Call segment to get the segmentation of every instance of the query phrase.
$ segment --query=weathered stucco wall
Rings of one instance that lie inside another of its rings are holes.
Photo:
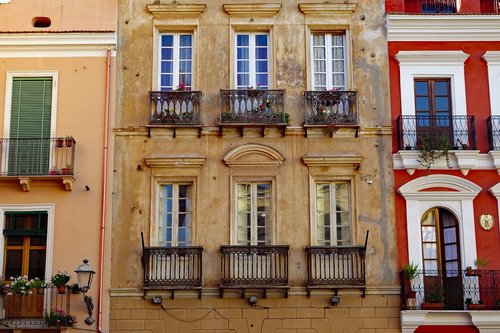
[[[390,112],[388,103],[387,56],[382,2],[374,0],[360,1],[352,14],[305,16],[298,8],[298,3],[316,3],[312,1],[275,1],[282,6],[274,17],[265,19],[267,28],[272,27],[273,74],[270,81],[273,88],[286,90],[286,112],[292,116],[284,137],[277,129],[266,129],[263,137],[259,129],[246,129],[242,137],[238,130],[229,129],[219,132],[219,89],[232,89],[231,42],[231,24],[253,23],[252,16],[232,21],[222,6],[228,1],[181,1],[182,4],[207,4],[204,12],[197,18],[195,51],[196,57],[195,89],[203,92],[201,121],[204,125],[199,138],[197,129],[178,129],[174,138],[172,129],[158,128],[147,131],[149,91],[155,90],[155,26],[160,31],[170,31],[171,27],[190,25],[194,18],[185,17],[153,16],[146,8],[147,1],[122,0],[119,8],[118,111],[116,119],[116,141],[112,254],[112,330],[129,331],[137,309],[143,309],[145,318],[158,319],[161,325],[170,323],[158,308],[151,309],[151,300],[132,298],[142,294],[141,232],[144,232],[146,245],[151,243],[151,224],[155,216],[153,191],[156,177],[175,180],[184,175],[192,176],[196,183],[196,208],[194,244],[203,246],[203,288],[201,302],[223,302],[222,308],[237,308],[239,319],[241,308],[248,308],[248,302],[229,299],[216,300],[216,296],[220,275],[220,246],[231,244],[231,197],[232,175],[239,174],[256,177],[275,174],[275,199],[274,244],[290,245],[289,260],[289,283],[304,308],[311,309],[317,296],[325,303],[325,294],[308,298],[304,296],[307,277],[305,246],[311,245],[310,177],[348,177],[353,185],[353,244],[364,244],[366,230],[370,231],[366,258],[368,295],[397,294],[396,257],[392,178]],[[349,90],[358,90],[360,131],[347,128],[332,131],[310,130],[306,138],[303,127],[304,91],[310,89],[307,38],[308,28],[315,25],[334,30],[349,28]],[[236,171],[224,163],[224,156],[233,149],[249,143],[266,145],[275,149],[286,159],[274,169],[255,167]],[[178,167],[150,168],[144,158],[200,156],[206,159],[199,169]],[[350,163],[309,167],[301,160],[307,155],[330,157],[344,154],[361,156],[359,170]],[[380,303],[382,308],[393,307],[391,315],[378,313],[353,289],[356,301],[340,311],[352,311],[356,308],[371,308],[374,317],[385,317],[382,329],[397,328],[398,323],[389,325],[388,318],[396,314],[396,298]],[[202,316],[199,304],[189,305],[190,301],[174,300],[174,306],[183,316],[195,311]],[[134,330],[162,331],[143,320]],[[372,326],[358,318],[352,330],[338,330],[346,332]],[[270,307],[289,308],[279,300],[270,302]],[[285,314],[281,318],[303,318]],[[305,310],[292,307],[295,314]],[[195,329],[210,328],[202,324]]]

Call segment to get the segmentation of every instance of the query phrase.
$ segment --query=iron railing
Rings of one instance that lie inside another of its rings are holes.
[[[488,133],[489,145],[490,150],[500,150],[500,116],[490,116],[487,120]]]
[[[63,138],[26,138],[12,139],[6,138],[0,139],[0,149],[1,165],[0,176],[41,176],[74,175],[75,147],[76,143],[73,137],[65,137]]]
[[[308,283],[308,288],[321,287],[335,288],[352,287],[364,287],[366,283],[365,280],[365,257],[368,238],[368,232],[367,232],[364,246],[312,246],[306,247],[307,259]]]
[[[286,125],[290,117],[286,114],[284,104],[285,90],[253,89],[238,89],[236,90],[220,90],[220,124],[251,124],[264,125],[268,124],[281,125]]]
[[[202,92],[200,91],[150,91],[149,118],[149,125],[200,125],[200,120],[201,102]]]
[[[199,246],[190,246],[188,247],[143,247],[143,256],[142,260],[143,264],[144,280],[143,282],[144,288],[175,289],[190,289],[201,288],[202,284],[202,257],[203,247]]]
[[[43,318],[44,311],[49,311],[55,308],[63,310],[68,314],[70,313],[70,288],[68,285],[62,293],[58,291],[57,287],[53,286],[45,288],[31,290],[29,294],[15,294],[8,285],[1,289],[1,296],[3,299],[3,307],[5,310],[5,319],[17,319],[24,318],[39,319]]]
[[[457,0],[405,0],[404,4],[405,6],[405,13],[412,14],[452,14],[457,13]]]
[[[220,246],[221,260],[221,273],[220,288],[288,288],[288,254],[289,246],[285,245],[265,245],[261,246]]]
[[[305,125],[358,125],[358,116],[357,91],[305,91],[305,102],[304,119]]]
[[[424,271],[417,271],[415,277],[410,281],[406,272],[400,272],[401,284],[402,308],[407,309],[424,309],[457,310],[496,309],[500,309],[500,271],[496,270],[448,270],[444,271],[440,270],[428,270]]]
[[[474,116],[419,116],[401,116],[397,118],[398,141],[400,150],[409,150],[426,149],[443,150],[447,149],[460,150],[472,150],[476,149],[476,138]]]
[[[481,0],[480,4],[481,8],[481,13],[484,14],[499,14],[500,12],[500,1],[498,0]]]

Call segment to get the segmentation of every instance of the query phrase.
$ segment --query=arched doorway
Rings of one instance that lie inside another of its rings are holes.
[[[444,303],[445,309],[463,309],[462,274],[462,269],[461,265],[459,227],[458,221],[454,214],[445,208],[434,207],[426,211],[421,220],[422,254],[422,259],[424,275],[425,302],[438,302],[440,298]]]

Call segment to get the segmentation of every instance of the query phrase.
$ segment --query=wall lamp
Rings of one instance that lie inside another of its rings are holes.
[[[249,297],[249,302],[251,306],[256,306],[258,299],[258,297],[254,295],[253,295]]]
[[[332,297],[331,301],[332,305],[337,305],[340,301],[340,296],[339,296],[336,295]]]
[[[87,325],[94,324],[95,320],[92,316],[94,306],[91,296],[87,296],[86,293],[90,288],[92,283],[93,276],[95,275],[95,272],[88,263],[89,259],[83,259],[83,263],[74,271],[77,275],[78,285],[80,290],[83,294],[83,299],[86,305],[89,316],[84,320]]]

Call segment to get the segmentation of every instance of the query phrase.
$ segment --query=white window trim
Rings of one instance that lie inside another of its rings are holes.
[[[159,184],[159,190],[163,186],[172,185],[172,230],[171,235],[172,237],[170,241],[172,247],[179,247],[179,241],[178,237],[179,233],[179,185],[191,185],[191,192],[194,188],[192,182],[170,182],[168,183],[163,183]],[[191,228],[190,226],[191,234],[191,241],[187,242],[186,246],[193,246],[193,233],[192,235],[193,227],[193,214],[192,210],[193,206],[193,199],[192,197],[193,193],[191,193],[191,197],[190,196],[191,204],[189,213],[191,221]],[[161,218],[160,209],[158,209],[157,214],[157,221],[158,225]],[[159,244],[159,239],[157,241]]]
[[[490,99],[490,105],[491,115],[500,115],[500,93],[499,95],[500,87],[500,51],[488,51],[484,54],[483,59],[487,62],[488,68],[489,91]]]
[[[273,245],[276,244],[276,232],[277,234],[276,225],[276,208],[275,210],[276,202],[276,177],[267,177],[263,176],[248,177],[236,176],[231,178],[231,201],[232,207],[231,211],[232,215],[231,220],[231,233],[230,237],[232,245],[237,245],[237,218],[238,214],[237,199],[237,187],[238,183],[253,182],[253,183],[260,182],[264,183],[265,182],[271,184],[271,189],[270,194],[271,198],[270,203],[270,239],[269,243]]]
[[[399,63],[400,69],[400,87],[402,115],[415,115],[415,103],[414,80],[418,78],[449,78],[450,82],[452,110],[453,115],[467,115],[464,68],[464,62],[470,56],[462,51],[400,51],[395,57]]]
[[[423,215],[430,209],[436,207],[441,207],[447,209],[453,213],[457,219],[458,223],[460,242],[461,267],[473,266],[476,256],[476,239],[474,225],[474,212],[473,199],[481,192],[481,187],[463,178],[449,175],[430,175],[425,177],[420,177],[401,186],[397,191],[406,199],[406,214],[407,234],[409,262],[413,262],[423,268],[422,255],[421,220]],[[434,188],[447,188],[451,190],[445,191],[425,190]]]
[[[5,213],[8,211],[24,212],[43,211],[47,212],[47,229],[46,252],[45,273],[45,277],[39,277],[49,281],[52,273],[53,248],[54,242],[55,204],[20,205],[14,204],[16,205],[0,205],[0,230],[4,230],[5,224]],[[2,252],[0,256],[0,267],[3,272],[4,258],[4,238],[3,235],[0,239],[0,248]],[[46,293],[46,297],[48,297],[50,293]],[[45,304],[51,304],[46,302],[45,302]]]
[[[152,193],[151,193],[153,200],[151,200],[151,210],[152,214],[150,214],[151,218],[150,225],[150,242],[151,246],[159,246],[159,235],[158,230],[160,218],[160,191],[162,185],[171,184],[192,184],[191,211],[191,245],[197,244],[196,229],[197,213],[197,177],[177,177],[165,178],[163,177],[159,178],[153,177],[151,181],[155,184],[152,187]]]
[[[321,31],[317,32],[325,36],[325,47],[326,55],[325,53],[326,71],[326,89],[328,90],[333,88],[333,74],[334,74],[332,66],[333,57],[332,50],[333,46],[331,37],[335,34],[327,32],[322,33]],[[343,55],[344,69],[343,73],[344,79],[344,90],[347,90],[347,87],[349,87],[348,77],[347,50],[347,32],[342,30],[343,44]],[[310,63],[311,73],[310,82],[312,89],[315,89],[315,82],[314,58],[314,44],[313,40],[314,36],[314,33],[311,33],[309,38],[310,48],[309,50],[310,54]],[[330,38],[326,38],[328,35]]]
[[[173,71],[172,90],[175,90],[180,84],[179,80],[180,72],[180,47],[180,35],[184,34],[187,35],[191,35],[191,73],[190,71],[191,79],[191,90],[195,90],[193,88],[195,84],[193,70],[194,72],[193,64],[194,60],[194,34],[191,32],[163,32],[159,34],[158,45],[158,63],[157,84],[158,90],[160,90],[161,84],[161,63],[162,59],[161,54],[161,42],[162,36],[167,35],[173,35]]]
[[[198,34],[198,29],[197,20],[195,20],[196,24],[183,26],[169,25],[155,25],[153,31],[153,61],[151,83],[153,91],[160,91],[160,79],[161,46],[161,35],[166,34],[192,34],[192,60],[191,69],[192,81],[191,90],[196,91],[197,90],[198,66],[199,61],[198,60],[199,54],[197,46]]]
[[[22,72],[10,71],[6,73],[6,88],[5,95],[4,118],[3,138],[10,138],[10,129],[12,98],[12,93],[13,79],[16,77],[22,77],[26,78],[33,77],[52,77],[52,95],[51,114],[50,137],[52,138],[56,136],[57,110],[57,103],[58,71],[44,71]],[[2,150],[2,155],[1,157],[3,161],[7,161],[9,155],[8,148]],[[4,163],[3,168],[8,168],[8,163]],[[2,169],[1,172],[6,174],[7,169]],[[53,161],[49,161],[49,165],[54,165]]]
[[[263,32],[256,31],[254,32],[235,32],[234,45],[234,50],[235,60],[233,64],[233,69],[235,74],[233,83],[235,88],[239,87],[238,86],[237,77],[238,71],[237,64],[238,60],[237,55],[237,39],[238,35],[249,35],[249,60],[249,83],[248,87],[252,87],[257,88],[256,77],[257,74],[256,69],[255,61],[256,61],[255,53],[256,49],[255,39],[257,34],[267,34],[267,57],[268,69],[267,73],[268,79],[268,89],[271,89],[271,84],[270,67],[271,69],[270,56],[271,51],[270,42],[271,38],[269,32],[261,31]]]
[[[354,183],[353,178],[348,177],[336,178],[324,177],[320,177],[310,176],[310,188],[311,208],[310,212],[311,228],[311,244],[315,245],[315,246],[319,245],[317,237],[317,231],[316,208],[316,185],[318,182],[339,183],[349,183],[349,202],[350,224],[350,239],[351,245],[355,245],[356,241],[355,234],[354,211]],[[332,238],[332,243],[336,242],[330,246],[337,246],[337,240]],[[334,228],[336,229],[336,224]],[[336,231],[333,233],[336,234]]]

